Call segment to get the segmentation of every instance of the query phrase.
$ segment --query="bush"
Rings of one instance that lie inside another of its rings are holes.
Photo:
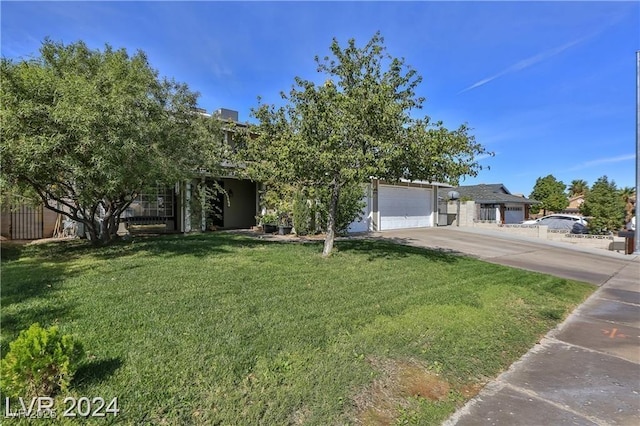
[[[306,196],[302,190],[299,190],[296,194],[293,205],[293,224],[297,235],[307,235],[315,230],[311,230],[312,224],[312,211]]]
[[[265,213],[264,215],[260,216],[259,222],[263,225],[274,225],[274,226],[278,224],[278,215],[274,213]]]
[[[9,397],[22,397],[51,396],[60,391],[66,391],[80,362],[84,356],[83,346],[70,335],[62,335],[56,325],[46,329],[42,328],[37,322],[27,330],[23,330],[15,341],[10,343],[10,350],[0,364],[0,371],[2,378],[1,385],[2,393]]]

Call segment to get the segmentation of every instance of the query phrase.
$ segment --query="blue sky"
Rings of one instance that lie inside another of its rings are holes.
[[[259,96],[267,103],[279,102],[279,92],[290,88],[295,76],[320,81],[313,58],[327,54],[333,36],[343,44],[351,37],[363,45],[379,29],[391,56],[402,57],[425,78],[418,93],[427,98],[422,112],[452,128],[467,122],[477,140],[497,155],[482,160],[483,165],[491,167],[475,178],[466,178],[462,184],[503,183],[514,193],[530,194],[536,178],[550,174],[568,184],[572,179],[584,179],[590,184],[605,174],[620,187],[635,186],[636,51],[640,49],[640,2],[221,2],[1,2],[0,7],[2,56],[12,58],[35,56],[44,37],[67,43],[82,40],[92,47],[101,48],[106,44],[146,52],[153,67],[162,75],[175,78],[201,93],[200,105],[210,111],[223,107],[238,110],[242,121],[246,121]]]

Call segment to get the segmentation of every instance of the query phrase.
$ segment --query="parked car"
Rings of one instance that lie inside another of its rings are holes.
[[[531,225],[543,225],[548,226],[548,229],[559,230],[567,230],[575,234],[585,234],[588,230],[588,221],[585,217],[581,216],[565,214],[551,214],[537,219],[524,221],[522,224]]]

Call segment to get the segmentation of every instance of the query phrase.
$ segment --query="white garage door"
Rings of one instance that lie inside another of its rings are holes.
[[[380,215],[380,229],[383,230],[408,228],[423,227],[429,227],[433,225],[432,216],[432,190],[423,188],[403,187],[380,185],[378,193],[378,204]]]
[[[516,224],[521,223],[524,219],[524,208],[521,206],[509,206],[505,208],[505,224]]]

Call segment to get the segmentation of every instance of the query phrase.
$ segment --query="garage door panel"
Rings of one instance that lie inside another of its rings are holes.
[[[521,223],[524,219],[524,208],[521,206],[510,206],[505,208],[505,224],[514,224]]]
[[[432,191],[429,189],[421,188],[386,186],[382,185],[379,189],[379,205],[381,228],[383,230],[432,226],[432,211],[431,207]]]

